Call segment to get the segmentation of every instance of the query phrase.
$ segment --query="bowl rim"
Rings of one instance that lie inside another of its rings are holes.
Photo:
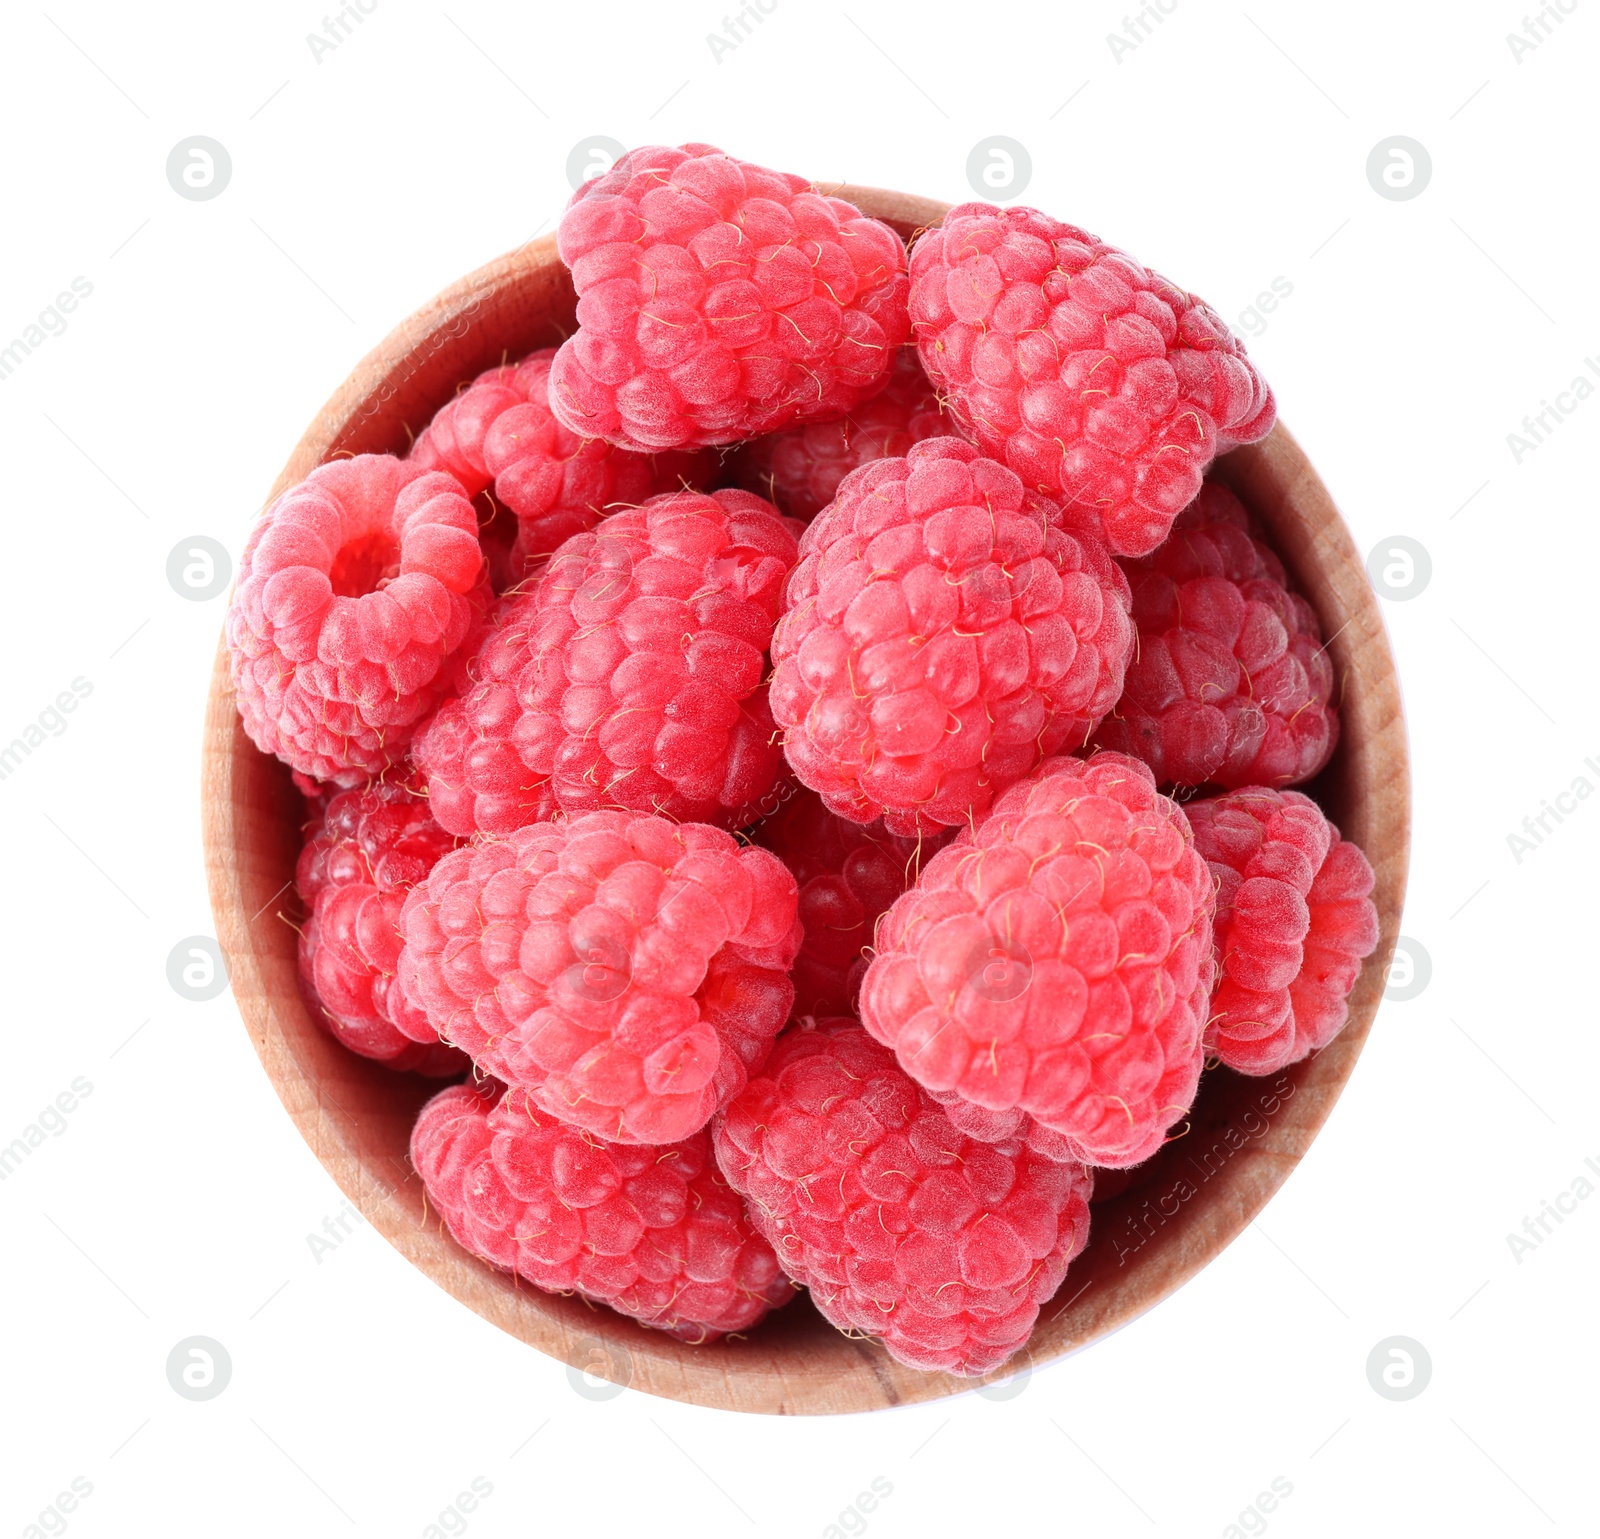
[[[778,1414],[830,1414],[878,1409],[960,1393],[987,1382],[905,1368],[876,1343],[844,1337],[801,1304],[779,1312],[747,1337],[695,1348],[580,1300],[543,1294],[462,1251],[432,1217],[408,1162],[372,1143],[374,1123],[394,1119],[368,1091],[383,1084],[390,1101],[422,1099],[417,1086],[341,1049],[316,1024],[284,970],[284,933],[272,908],[287,882],[261,904],[265,869],[281,871],[293,802],[287,769],[248,742],[235,711],[225,634],[213,665],[203,741],[202,835],[212,907],[240,1014],[273,1087],[314,1154],[366,1219],[421,1272],[492,1323],[566,1365],[577,1387],[581,1372],[672,1399],[719,1408]],[[1409,758],[1399,684],[1379,605],[1347,527],[1303,452],[1281,422],[1267,440],[1220,458],[1217,468],[1265,523],[1284,562],[1320,615],[1345,618],[1328,643],[1343,685],[1344,738],[1336,763],[1361,793],[1336,821],[1373,859],[1382,938],[1355,985],[1348,1026],[1328,1047],[1261,1086],[1261,1094],[1192,1119],[1188,1133],[1213,1140],[1182,1196],[1172,1184],[1139,1202],[1172,1144],[1150,1162],[1151,1175],[1096,1209],[1089,1246],[1041,1317],[1030,1348],[989,1379],[998,1381],[1072,1353],[1145,1313],[1216,1257],[1259,1212],[1306,1152],[1350,1077],[1380,1000],[1403,903],[1411,839]],[[404,449],[398,434],[448,399],[424,382],[449,357],[469,354],[486,315],[490,328],[514,292],[524,304],[571,305],[571,290],[550,235],[541,236],[466,275],[397,326],[355,366],[296,443],[267,500],[352,443],[371,440]],[[889,190],[841,184],[822,188],[909,235],[937,224],[952,205]],[[1116,1264],[1095,1243],[1110,1224]],[[1185,1224],[1168,1223],[1167,1200],[1188,1211]]]

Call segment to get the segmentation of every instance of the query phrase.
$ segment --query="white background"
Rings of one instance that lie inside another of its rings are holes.
[[[1593,972],[1600,800],[1586,802],[1518,863],[1506,837],[1600,757],[1593,669],[1597,402],[1586,401],[1518,464],[1506,438],[1600,353],[1594,246],[1596,0],[1582,0],[1539,47],[1513,55],[1524,3],[1176,5],[1131,51],[1107,46],[1135,0],[1025,5],[778,1],[758,30],[718,58],[721,4],[536,7],[384,0],[319,63],[305,40],[324,17],[317,5],[116,5],[57,0],[4,21],[2,345],[81,275],[94,293],[0,385],[6,555],[0,571],[0,742],[18,733],[79,676],[94,692],[1,786],[6,1002],[0,1145],[81,1075],[93,1091],[0,1187],[4,1247],[0,1533],[21,1534],[76,1476],[93,1489],[65,1521],[76,1535],[419,1535],[479,1475],[494,1491],[465,1521],[470,1534],[820,1535],[876,1476],[893,1487],[866,1523],[872,1536],[979,1533],[1224,1535],[1276,1476],[1293,1488],[1264,1522],[1272,1535],[1591,1533],[1599,1200],[1587,1200],[1519,1261],[1506,1238],[1600,1158]],[[275,1100],[228,995],[194,1005],[167,985],[168,951],[212,926],[202,875],[197,784],[203,698],[226,599],[189,602],[166,581],[168,551],[203,532],[237,555],[266,489],[307,421],[366,349],[438,290],[558,216],[571,147],[597,133],[628,143],[698,141],[806,175],[964,199],[972,146],[1001,133],[1031,152],[1026,201],[1103,234],[1237,317],[1278,277],[1293,290],[1249,343],[1365,550],[1404,534],[1431,553],[1431,583],[1385,610],[1402,671],[1414,758],[1417,824],[1405,931],[1432,956],[1432,982],[1413,1000],[1388,1002],[1332,1121],[1257,1226],[1154,1313],[998,1402],[971,1395],[871,1417],[777,1421],[711,1412],[628,1393],[605,1404],[444,1295],[363,1226],[317,1263],[306,1240],[344,1203]],[[167,1352],[196,1333],[226,1344],[234,1375],[220,1398],[192,1404],[167,1385]],[[214,201],[184,201],[166,181],[168,150],[195,133],[227,146],[233,179]],[[1433,1378],[1420,1397],[1394,1404],[1368,1386],[1368,1351],[1393,1334],[1424,1344]],[[1426,145],[1433,177],[1414,200],[1380,198],[1364,171],[1372,146],[1399,133]]]

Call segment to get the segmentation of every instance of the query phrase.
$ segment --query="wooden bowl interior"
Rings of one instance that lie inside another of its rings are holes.
[[[875,1343],[846,1338],[823,1321],[804,1296],[743,1338],[692,1348],[575,1297],[549,1296],[466,1255],[443,1230],[407,1160],[408,1137],[418,1108],[439,1084],[390,1071],[346,1051],[312,1019],[297,987],[294,874],[304,807],[285,766],[253,748],[234,711],[225,646],[218,648],[205,734],[204,840],[212,902],[237,1002],[271,1081],[307,1142],[351,1200],[400,1252],[450,1293],[504,1330],[561,1361],[658,1395],[726,1409],[788,1414],[862,1411],[962,1392],[974,1381],[905,1369]],[[1027,1356],[1038,1365],[1073,1351],[1149,1309],[1221,1251],[1262,1207],[1307,1149],[1352,1070],[1375,1014],[1401,911],[1409,844],[1409,782],[1399,692],[1378,606],[1348,533],[1322,483],[1281,425],[1265,443],[1227,455],[1219,469],[1264,524],[1292,575],[1320,613],[1342,687],[1343,738],[1332,763],[1310,789],[1335,821],[1374,861],[1383,940],[1357,983],[1348,1027],[1325,1051],[1271,1079],[1251,1080],[1222,1069],[1207,1072],[1187,1130],[1095,1206],[1090,1244],[1042,1315]],[[272,494],[334,455],[405,450],[436,409],[481,370],[560,340],[572,330],[575,296],[549,236],[502,257],[459,283],[401,326],[358,366],[296,446]],[[871,188],[842,188],[841,194],[909,236],[941,219],[947,205]]]

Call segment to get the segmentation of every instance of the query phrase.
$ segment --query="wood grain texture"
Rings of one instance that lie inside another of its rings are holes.
[[[448,1292],[505,1331],[552,1357],[657,1395],[732,1410],[792,1415],[862,1411],[959,1393],[973,1382],[901,1367],[876,1344],[848,1339],[823,1322],[803,1297],[745,1338],[691,1348],[576,1298],[547,1296],[467,1256],[444,1232],[406,1158],[411,1121],[435,1084],[389,1071],[347,1052],[313,1021],[297,990],[294,872],[302,807],[285,768],[246,740],[234,708],[225,648],[219,647],[205,727],[203,820],[210,895],[238,1006],[268,1075],[303,1136],[344,1192],[394,1247]],[[1041,1318],[1028,1355],[1038,1365],[1076,1350],[1151,1308],[1218,1254],[1259,1211],[1304,1154],[1350,1076],[1377,1009],[1401,911],[1409,848],[1409,772],[1400,694],[1381,616],[1358,553],[1325,487],[1281,424],[1264,443],[1230,453],[1219,469],[1258,516],[1323,622],[1342,688],[1343,737],[1334,761],[1310,790],[1374,863],[1383,939],[1357,982],[1348,1028],[1323,1052],[1269,1080],[1250,1080],[1221,1069],[1207,1074],[1187,1130],[1138,1171],[1135,1183],[1095,1207],[1090,1244]],[[273,494],[336,454],[404,450],[434,411],[479,370],[558,340],[573,328],[574,292],[547,236],[473,272],[401,325],[355,368],[293,450]],[[884,190],[847,186],[834,190],[908,235],[941,219],[948,205]]]

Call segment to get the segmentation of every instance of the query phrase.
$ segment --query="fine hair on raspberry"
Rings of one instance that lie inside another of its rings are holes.
[[[994,796],[1052,754],[1080,747],[1120,694],[1133,639],[1127,581],[1100,541],[1050,502],[1028,495],[1017,475],[961,439],[941,437],[915,444],[905,456],[875,460],[845,478],[833,503],[806,529],[773,647],[772,708],[794,773],[840,815],[865,823],[881,816],[889,832],[904,835],[956,826],[985,811]]]
[[[1161,543],[1217,453],[1266,437],[1276,418],[1272,393],[1246,355],[1245,348],[1210,307],[1097,237],[1028,207],[968,203],[956,207],[915,243],[911,260],[911,318],[922,363],[953,414],[986,452],[1000,458],[1040,493],[1079,504],[1094,516],[1112,550],[1119,555],[1145,555]]]
[[[1202,1034],[1212,979],[1213,881],[1179,806],[1157,792],[1148,767],[1123,755],[1101,752],[1090,759],[1054,758],[999,797],[990,813],[937,854],[880,923],[877,950],[860,991],[862,1023],[924,1087],[996,1113],[1022,1112],[1064,1138],[1063,1151],[1094,1165],[1136,1165],[1155,1151],[1190,1109],[1203,1065]]]
[[[576,288],[578,331],[558,350],[549,381],[551,409],[574,433],[645,450],[732,444],[799,422],[839,418],[886,383],[897,349],[908,337],[906,250],[894,230],[801,178],[740,161],[702,143],[675,148],[648,146],[630,151],[575,193],[558,227],[558,247]]]

